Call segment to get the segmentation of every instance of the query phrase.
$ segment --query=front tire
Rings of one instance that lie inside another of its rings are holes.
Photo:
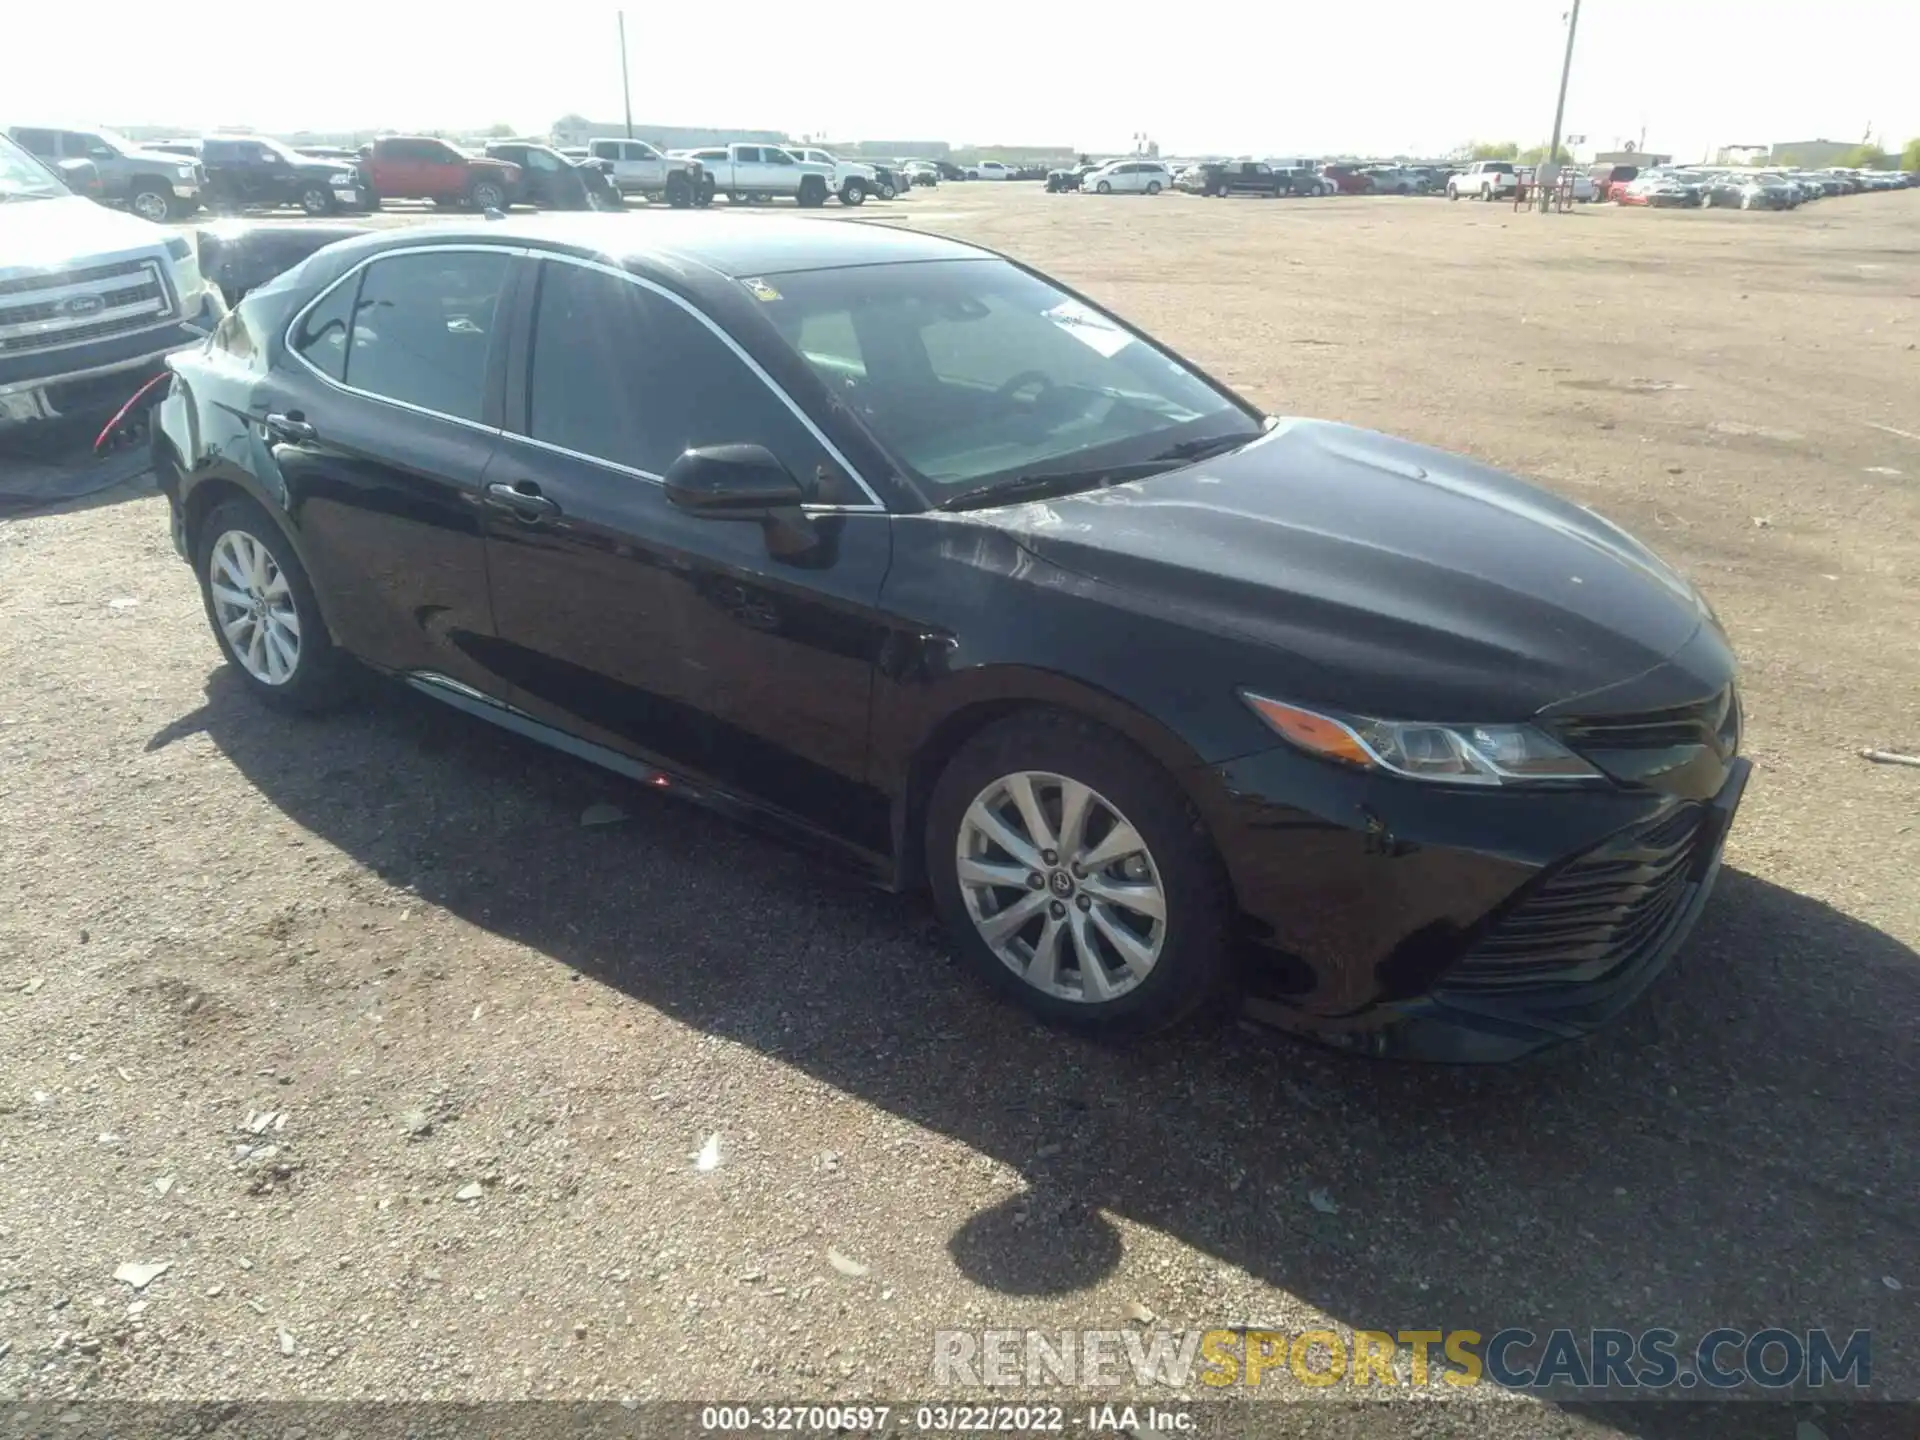
[[[492,210],[506,211],[507,205],[506,196],[503,188],[494,181],[477,181],[471,188],[468,197],[474,208],[481,211]]]
[[[289,712],[315,712],[339,704],[345,689],[343,657],[331,642],[310,584],[286,536],[259,505],[248,499],[233,499],[218,506],[199,527],[196,566],[206,611],[222,654],[249,691],[264,704]]]
[[[174,217],[175,202],[170,186],[164,188],[152,182],[141,181],[136,183],[129,197],[128,207],[132,213],[152,223],[163,223]]]
[[[864,204],[867,197],[867,190],[864,182],[857,178],[852,178],[845,183],[838,194],[842,205],[856,207]]]
[[[1117,1034],[1150,1032],[1175,1024],[1225,995],[1232,972],[1228,939],[1232,900],[1210,840],[1180,788],[1154,760],[1117,735],[1089,721],[1060,712],[1034,711],[1002,721],[977,734],[950,762],[930,797],[926,835],[927,870],[935,901],[965,959],[987,982],[1051,1024]]]
[[[1104,195],[1111,193],[1111,186],[1108,181],[1102,180],[1096,184],[1096,193]]]
[[[691,184],[684,176],[676,174],[668,178],[665,189],[665,198],[671,208],[689,208],[693,203],[693,193]]]
[[[308,186],[301,191],[298,202],[303,212],[310,216],[319,217],[331,214],[335,207],[334,197],[328,188],[317,186]]]

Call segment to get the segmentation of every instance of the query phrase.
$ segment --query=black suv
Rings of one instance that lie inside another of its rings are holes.
[[[199,143],[199,160],[206,173],[209,203],[214,207],[235,209],[296,207],[313,216],[375,209],[377,202],[364,176],[352,162],[308,156],[267,137],[207,137]]]

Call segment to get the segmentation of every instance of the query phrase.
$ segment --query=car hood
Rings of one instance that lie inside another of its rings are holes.
[[[1398,719],[1507,721],[1610,690],[1596,713],[1688,703],[1717,692],[1732,679],[1732,656],[1694,587],[1624,532],[1591,511],[1472,460],[1377,433],[1326,422],[1294,420],[1229,455],[1148,479],[1072,496],[972,513],[971,518],[1003,528],[1029,553],[1134,608],[1256,642],[1263,652],[1238,683],[1271,685],[1289,698]],[[1665,664],[1685,648],[1685,667]]]
[[[129,252],[153,253],[161,248],[171,232],[130,214],[111,210],[82,197],[66,197],[15,203],[0,207],[0,274],[63,267],[82,259],[105,258]]]

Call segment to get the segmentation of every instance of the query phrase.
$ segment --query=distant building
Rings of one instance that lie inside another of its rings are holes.
[[[1770,163],[1815,169],[1833,165],[1849,152],[1858,147],[1856,142],[1835,142],[1823,139],[1793,142],[1779,142],[1772,146],[1769,157]]]
[[[635,122],[631,137],[645,141],[662,150],[690,149],[737,142],[782,145],[790,142],[785,132],[770,130],[667,126]],[[628,130],[623,122],[593,122],[576,115],[569,115],[555,122],[552,132],[553,142],[558,146],[582,146],[594,138],[627,138]]]
[[[871,157],[881,159],[893,158],[916,159],[946,159],[952,149],[948,142],[924,140],[916,141],[862,140],[849,142],[823,143],[823,147],[844,158]]]
[[[1716,154],[1716,164],[1745,166],[1763,163],[1768,159],[1771,146],[1766,145],[1732,145],[1721,147]]]
[[[1669,165],[1673,159],[1672,155],[1631,149],[1623,149],[1615,151],[1600,151],[1595,153],[1590,164],[1595,165],[1631,165],[1647,168]]]
[[[981,160],[996,160],[1012,166],[1055,166],[1072,164],[1081,152],[1069,146],[993,145],[971,145],[957,148],[950,154],[952,159],[961,164],[976,163]]]

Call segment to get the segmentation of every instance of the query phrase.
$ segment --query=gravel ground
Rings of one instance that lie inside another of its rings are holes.
[[[1551,219],[1439,202],[1048,198],[1032,187],[942,186],[884,212],[1012,252],[1112,304],[1271,408],[1399,431],[1529,474],[1627,525],[1703,583],[1744,657],[1754,776],[1717,895],[1682,963],[1603,1037],[1506,1070],[1435,1070],[1356,1062],[1245,1029],[1119,1051],[1044,1031],[990,1000],[953,965],[922,900],[871,893],[802,854],[383,687],[347,715],[306,723],[261,712],[219,668],[190,574],[170,553],[161,500],[133,488],[0,527],[0,1392],[16,1398],[927,1398],[935,1329],[1265,1325],[1283,1328],[1871,1327],[1875,1392],[1920,1399],[1920,1223],[1914,1024],[1920,1013],[1920,770],[1865,763],[1861,746],[1920,752],[1920,192],[1830,200],[1790,214],[1581,212]],[[1521,1403],[1481,1407],[1431,1433],[1695,1434],[1653,1407],[1598,1415]],[[125,1262],[168,1264],[143,1290],[113,1277]],[[1374,1420],[1326,1409],[1325,1426],[1377,1434]]]

